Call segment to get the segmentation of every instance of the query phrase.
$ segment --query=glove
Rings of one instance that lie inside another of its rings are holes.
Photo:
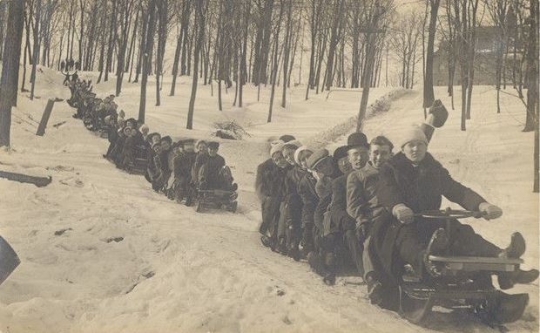
[[[496,219],[502,216],[503,212],[501,208],[499,207],[486,202],[479,204],[479,210],[483,215],[483,217],[487,220]]]
[[[409,224],[413,222],[414,220],[414,214],[412,210],[410,208],[403,204],[399,204],[395,206],[394,206],[392,210],[392,214],[402,223],[405,224]]]
[[[435,100],[429,110],[429,114],[433,116],[431,121],[431,125],[437,128],[439,128],[443,126],[448,118],[448,112],[447,110],[440,100]]]

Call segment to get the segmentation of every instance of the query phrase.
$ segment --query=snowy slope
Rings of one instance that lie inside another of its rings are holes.
[[[240,213],[212,212],[197,215],[193,209],[178,205],[153,192],[143,178],[123,173],[102,158],[108,142],[86,131],[80,121],[70,118],[73,111],[64,103],[56,104],[45,137],[35,137],[35,120],[39,121],[47,97],[67,97],[68,90],[58,85],[62,78],[45,70],[37,90],[43,97],[33,102],[21,95],[19,108],[14,110],[12,134],[13,151],[0,153],[0,169],[52,175],[53,183],[43,188],[0,180],[0,232],[19,253],[23,264],[0,288],[0,332],[370,332],[492,332],[474,318],[461,315],[436,315],[425,329],[409,324],[394,313],[383,311],[369,305],[365,298],[365,287],[356,285],[356,277],[340,277],[335,287],[326,287],[307,267],[261,247],[257,234],[260,212],[253,191],[256,166],[266,158],[266,143],[269,136],[291,133],[305,140],[341,123],[357,113],[360,96],[359,92],[338,92],[316,96],[308,102],[303,101],[304,89],[300,86],[289,94],[290,106],[282,111],[276,106],[274,123],[266,124],[268,89],[263,90],[261,102],[256,102],[256,88],[247,88],[245,109],[231,108],[233,91],[224,97],[224,113],[217,111],[216,97],[210,97],[210,87],[203,87],[199,90],[194,132],[184,131],[190,80],[182,79],[176,97],[163,97],[162,107],[153,107],[153,97],[149,97],[148,120],[151,129],[176,136],[208,137],[214,121],[233,118],[245,126],[252,137],[242,142],[224,142],[221,149],[240,185]],[[506,214],[498,221],[471,221],[476,229],[499,245],[506,246],[511,231],[520,230],[528,240],[529,249],[524,259],[534,267],[538,267],[538,195],[532,194],[532,133],[520,133],[519,120],[524,118],[520,102],[505,95],[503,114],[497,115],[494,110],[494,90],[480,86],[476,91],[473,115],[467,134],[460,132],[458,111],[453,111],[446,127],[437,133],[429,150],[448,167],[453,176],[503,208]],[[421,94],[412,91],[395,102],[388,113],[369,119],[364,128],[369,137],[382,133],[393,137],[403,126],[422,120]],[[515,288],[531,293],[531,304],[522,320],[507,326],[512,332],[538,332],[538,285]],[[138,86],[127,83],[124,93],[117,101],[129,116],[136,116],[138,108]],[[98,94],[112,93],[114,82],[98,86]],[[374,89],[371,100],[386,94],[388,89]],[[442,88],[436,92],[449,105]],[[338,146],[342,138],[328,147]]]

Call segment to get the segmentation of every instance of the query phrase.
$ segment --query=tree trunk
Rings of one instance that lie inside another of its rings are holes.
[[[79,64],[83,69],[83,47],[84,27],[84,16],[86,7],[84,4],[84,0],[80,0],[79,2],[80,6],[80,26],[79,47],[79,55],[78,60]]]
[[[275,89],[278,69],[278,52],[279,48],[278,46],[279,36],[281,25],[281,21],[283,16],[284,6],[283,2],[286,0],[280,0],[280,12],[275,35],[275,43],[273,55],[273,63],[271,77],[272,84],[270,100],[269,111],[267,121],[269,124],[272,120],[273,109],[273,105],[275,93]]]
[[[16,99],[18,83],[19,69],[24,18],[24,14],[25,0],[13,0],[9,2],[8,17],[6,31],[6,36],[3,53],[3,62],[0,83],[0,146],[10,146],[10,138],[11,112],[12,106],[16,105]]]
[[[105,72],[104,81],[107,82],[109,73],[112,67],[112,60],[117,38],[116,26],[117,14],[117,0],[112,0],[112,6],[111,21],[109,29],[109,36],[107,54]]]
[[[149,72],[151,64],[151,55],[153,47],[153,43],[155,28],[156,2],[161,0],[149,0],[148,7],[148,23],[146,39],[144,52],[142,60],[142,72],[141,91],[140,98],[139,113],[138,120],[143,123],[145,122],[146,99],[147,85]]]
[[[429,0],[431,7],[429,27],[428,44],[427,48],[426,63],[426,75],[424,85],[423,108],[429,108],[433,103],[434,99],[433,76],[433,65],[434,47],[434,43],[436,31],[437,17],[438,9],[440,4],[440,0]]]
[[[167,34],[168,8],[168,0],[158,0],[157,12],[159,20],[158,33],[158,42],[156,60],[156,106],[161,106],[161,98],[160,91],[161,89],[160,78],[163,74],[163,64]]]
[[[193,129],[193,120],[195,103],[197,91],[199,63],[200,53],[202,46],[204,37],[205,21],[205,15],[203,12],[203,7],[205,0],[196,1],[195,12],[196,10],[195,24],[194,28],[197,33],[197,37],[195,45],[194,64],[192,80],[192,88],[189,105],[188,112],[186,129]]]
[[[179,64],[179,60],[181,48],[182,39],[180,34],[177,38],[177,43],[175,52],[173,65],[172,70],[172,79],[171,90],[169,96],[174,96],[175,94],[176,80],[177,82]]]
[[[32,69],[31,75],[30,79],[32,84],[31,85],[30,100],[33,100],[35,91],[36,76],[37,66],[39,58],[40,38],[39,39],[41,28],[40,29],[41,17],[41,4],[42,4],[41,0],[35,0],[36,2],[35,18],[34,33],[34,40],[33,44],[34,50]]]
[[[289,59],[291,51],[292,27],[292,10],[293,12],[292,0],[288,0],[287,9],[287,19],[285,35],[284,48],[283,74],[284,81],[282,85],[282,96],[281,107],[284,108],[286,107],[286,99],[287,83]]]
[[[30,24],[29,20],[28,15],[25,10],[24,13],[24,24],[26,32],[25,35],[26,35],[25,46],[23,50],[23,73],[21,82],[21,92],[25,92],[29,91],[25,88],[26,83],[27,63],[27,50],[30,46]],[[62,40],[61,38],[60,44],[62,44]],[[63,49],[60,49],[60,54],[62,50]]]

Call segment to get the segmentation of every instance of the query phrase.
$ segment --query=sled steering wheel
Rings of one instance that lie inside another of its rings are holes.
[[[431,219],[458,219],[474,217],[475,218],[479,218],[483,216],[482,212],[475,211],[461,210],[456,210],[449,208],[442,210],[433,210],[425,211],[421,213],[415,214],[415,217],[419,217]]]

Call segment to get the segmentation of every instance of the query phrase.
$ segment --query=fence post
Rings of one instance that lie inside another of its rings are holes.
[[[54,106],[55,100],[51,99],[50,99],[48,101],[41,120],[36,135],[41,136],[45,135],[45,129],[47,125],[49,119]]]

